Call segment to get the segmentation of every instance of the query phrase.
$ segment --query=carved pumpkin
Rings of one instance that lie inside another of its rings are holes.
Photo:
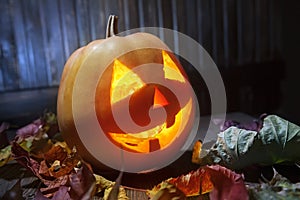
[[[195,110],[193,92],[187,80],[186,74],[174,55],[160,39],[148,33],[137,33],[122,37],[116,36],[116,17],[111,16],[108,23],[106,39],[93,41],[86,46],[75,51],[66,62],[59,87],[57,111],[59,126],[65,139],[69,146],[75,146],[82,157],[98,168],[105,169],[107,164],[101,160],[103,154],[110,154],[110,149],[103,150],[103,146],[108,144],[113,148],[117,147],[129,155],[148,154],[169,148],[176,139],[185,140],[193,125]],[[93,128],[95,122],[98,124]],[[97,133],[98,128],[101,133]],[[182,139],[180,134],[184,135]]]

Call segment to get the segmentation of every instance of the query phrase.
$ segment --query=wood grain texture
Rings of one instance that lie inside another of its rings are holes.
[[[119,30],[123,31],[138,27],[157,26],[176,30],[186,34],[201,44],[212,57],[220,69],[241,66],[251,63],[258,63],[268,61],[273,61],[281,57],[282,50],[281,33],[282,22],[280,4],[279,0],[246,0],[242,1],[230,0],[219,1],[215,0],[191,0],[187,2],[179,0],[155,0],[151,1],[135,0],[70,0],[66,1],[52,0],[37,1],[31,0],[27,2],[20,0],[2,0],[0,11],[0,27],[2,31],[0,35],[0,91],[8,91],[58,86],[65,62],[72,52],[76,49],[87,44],[92,40],[104,38],[107,18],[111,14],[119,15]],[[178,54],[180,47],[179,42],[176,35],[166,38],[162,32],[158,35],[172,47]],[[191,53],[196,52],[191,49]],[[187,64],[187,68],[192,67]]]

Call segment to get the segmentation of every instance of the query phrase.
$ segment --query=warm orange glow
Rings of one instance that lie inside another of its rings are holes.
[[[192,111],[192,97],[186,104],[176,115],[174,124],[167,128],[166,122],[150,129],[139,133],[108,133],[108,136],[116,143],[123,146],[124,149],[131,150],[134,152],[141,152],[146,153],[164,148],[171,144],[174,139],[179,136],[182,130],[188,123],[190,114]],[[145,84],[140,77],[129,68],[119,61],[115,59],[114,63],[111,84],[111,105],[129,96],[138,90],[142,88]],[[175,80],[185,85],[185,80],[179,69],[169,55],[164,51],[162,51],[163,61],[163,68],[166,81],[171,80]],[[153,99],[153,109],[166,106],[173,102],[169,102],[161,91],[156,86],[155,88]]]
[[[166,79],[175,80],[184,83],[185,81],[184,77],[183,76],[178,68],[176,64],[168,54],[166,51],[162,51],[163,61],[165,76]]]
[[[118,60],[115,60],[114,63],[112,76],[111,85],[110,96],[111,94],[111,104],[115,103],[129,96],[139,89],[143,87],[145,84],[139,77],[139,76],[132,71],[125,65]]]
[[[158,108],[159,107],[168,105],[169,103],[164,96],[159,90],[156,86],[155,88],[154,99],[153,106],[154,108]]]

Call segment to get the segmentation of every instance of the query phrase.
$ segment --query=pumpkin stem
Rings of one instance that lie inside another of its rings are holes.
[[[108,38],[112,36],[115,36],[118,32],[118,16],[114,15],[110,15],[108,20],[106,32],[106,38]]]

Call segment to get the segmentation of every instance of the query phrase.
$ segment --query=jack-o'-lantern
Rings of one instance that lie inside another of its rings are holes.
[[[102,40],[96,40],[77,50],[71,55],[65,65],[60,84],[58,96],[58,118],[59,126],[65,139],[69,146],[75,146],[82,157],[96,167],[103,169],[107,166],[115,168],[103,160],[107,159],[114,164],[115,152],[108,156],[115,149],[121,149],[127,158],[134,157],[140,157],[140,154],[151,157],[151,153],[167,150],[176,142],[182,146],[185,141],[179,142],[175,140],[186,140],[193,126],[195,111],[195,104],[192,90],[182,66],[174,55],[160,39],[150,33],[136,33],[124,37],[116,36],[116,16],[111,16],[108,23],[107,32],[107,38]],[[141,157],[140,161],[144,162],[145,158]]]

